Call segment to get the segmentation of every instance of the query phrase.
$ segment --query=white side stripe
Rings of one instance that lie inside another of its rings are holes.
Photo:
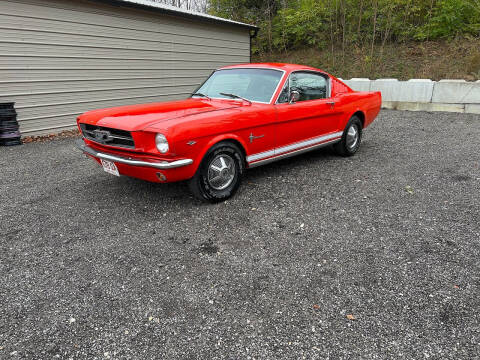
[[[326,135],[299,142],[289,145],[259,153],[251,155],[247,157],[247,162],[252,162],[258,160],[264,159],[269,157],[282,154],[287,153],[294,150],[313,145],[318,144],[330,140],[341,137],[344,132],[338,132]]]
[[[263,159],[275,155],[275,151],[274,150],[270,150],[268,151],[251,155],[247,157],[247,162],[251,162],[257,160]]]
[[[275,149],[275,155],[277,155],[311,145],[313,145],[326,141],[342,136],[342,132],[338,132],[336,133],[330,134],[323,136],[304,141],[296,143]]]

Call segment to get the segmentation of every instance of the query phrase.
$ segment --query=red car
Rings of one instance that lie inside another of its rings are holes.
[[[127,106],[90,111],[78,117],[77,123],[84,138],[76,143],[81,150],[102,165],[105,171],[118,176],[124,175],[155,182],[170,182],[187,180],[194,195],[202,200],[217,202],[231,197],[240,186],[243,170],[331,144],[341,156],[351,156],[359,149],[362,132],[378,115],[381,105],[381,94],[377,92],[355,92],[339,80],[321,70],[305,66],[288,64],[265,63],[228,66],[216,70],[187,100]]]

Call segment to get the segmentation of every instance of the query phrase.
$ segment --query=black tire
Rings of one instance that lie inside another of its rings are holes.
[[[234,144],[230,142],[220,142],[211,148],[204,157],[196,173],[189,181],[189,187],[194,196],[203,201],[214,203],[224,201],[233,196],[240,186],[244,169],[244,157],[242,151]],[[222,169],[223,173],[218,171],[218,176],[220,176],[221,180],[225,180],[223,184],[213,182],[217,177],[212,177],[215,173],[215,164],[220,164],[225,165],[230,164],[230,166]]]
[[[360,119],[355,115],[349,121],[346,126],[342,136],[341,140],[334,145],[335,151],[340,155],[345,157],[352,156],[356,153],[360,146],[362,137],[362,123]],[[351,133],[356,132],[356,141],[353,142],[352,137],[353,136],[348,133],[353,134]]]

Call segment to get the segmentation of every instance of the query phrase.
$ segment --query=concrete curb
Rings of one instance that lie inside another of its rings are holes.
[[[395,101],[382,101],[382,108],[389,109],[399,110],[414,111],[427,111],[431,112],[438,111],[444,112],[467,113],[476,113],[480,114],[480,107],[477,112],[473,111],[476,109],[466,109],[465,104],[458,104],[436,103],[407,102]]]
[[[351,80],[342,80],[355,91],[380,91],[382,94],[382,108],[415,111],[439,111],[480,114],[480,80],[475,82],[468,82],[464,80],[448,80],[433,81],[429,79],[413,79],[406,81],[400,81],[397,79],[384,79],[372,80],[365,78],[352,78]]]

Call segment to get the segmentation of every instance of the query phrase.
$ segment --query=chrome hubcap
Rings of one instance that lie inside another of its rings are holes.
[[[357,145],[359,138],[359,132],[357,127],[358,126],[354,124],[348,129],[346,139],[346,143],[349,149],[353,149]]]
[[[230,156],[225,154],[221,154],[216,156],[211,162],[208,169],[208,182],[211,187],[216,190],[222,190],[228,187],[233,181],[236,172],[235,168],[234,159]]]

